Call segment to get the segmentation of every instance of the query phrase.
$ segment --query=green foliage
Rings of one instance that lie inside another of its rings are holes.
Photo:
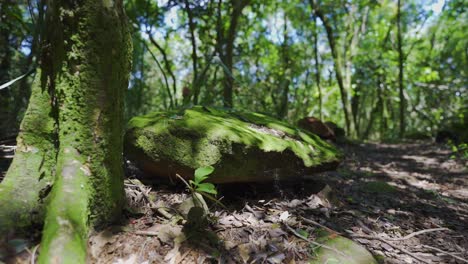
[[[468,143],[462,143],[457,145],[451,141],[449,141],[449,146],[450,144],[453,153],[451,157],[452,158],[456,158],[458,157],[462,159],[468,160]]]
[[[196,169],[194,176],[194,180],[189,180],[189,184],[182,177],[178,177],[185,183],[192,195],[194,206],[189,209],[183,229],[182,229],[187,238],[191,243],[204,249],[213,255],[218,255],[219,253],[220,240],[214,232],[209,229],[209,225],[212,220],[209,215],[208,209],[203,197],[207,198],[224,207],[222,203],[212,195],[217,195],[217,190],[213,184],[204,182],[215,169],[211,166],[207,166]]]
[[[221,1],[177,1],[127,0],[124,5],[133,33],[132,75],[126,98],[126,119],[156,110],[166,110],[193,103],[196,92],[199,104],[221,106],[225,100],[223,90],[228,79],[233,82],[234,103],[236,107],[251,111],[268,113],[291,123],[305,116],[321,116],[344,127],[343,102],[352,108],[352,114],[349,118],[356,126],[356,136],[361,139],[399,140],[395,133],[399,128],[399,111],[398,72],[399,58],[396,22],[397,1],[315,1],[324,17],[330,20],[330,35],[308,1],[261,1],[257,0]],[[444,1],[444,8],[435,12],[436,1],[427,2],[411,0],[401,2],[402,50],[404,62],[404,95],[407,103],[404,110],[410,138],[417,134],[431,135],[454,120],[466,123],[467,111],[468,59],[466,55],[468,24],[468,15],[465,2],[461,0]],[[0,42],[0,84],[24,73],[34,66],[38,51],[37,44],[45,1],[6,1],[0,8],[0,34],[5,41]],[[29,95],[29,78],[0,93],[0,118],[1,132],[17,129]],[[347,93],[344,99],[338,88],[337,68],[342,70],[342,77]],[[334,37],[335,57],[328,39],[329,35]],[[315,50],[319,65],[315,65]]]
[[[190,180],[189,182],[194,190],[196,192],[206,194],[210,194],[217,195],[217,191],[215,187],[212,183],[203,183],[203,181],[207,179],[212,172],[214,171],[214,167],[210,166],[205,166],[207,167],[203,167],[196,169],[194,176],[194,181]]]
[[[204,197],[221,206],[225,207],[220,201],[220,200],[216,198],[217,192],[216,187],[211,183],[204,182],[215,169],[211,166],[200,167],[200,168],[196,169],[194,176],[194,180],[190,180],[188,182],[178,175],[179,179],[185,184],[191,193],[194,201],[195,207],[202,207],[200,208],[206,207],[206,203],[203,198]]]

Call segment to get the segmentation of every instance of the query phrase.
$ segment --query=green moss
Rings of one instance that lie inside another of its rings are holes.
[[[323,229],[319,229],[317,233],[317,237],[316,242],[334,249],[337,251],[320,247],[314,251],[315,256],[309,263],[313,264],[326,263],[337,263],[360,264],[375,264],[377,263],[373,256],[362,246],[355,242],[347,238],[329,232]]]
[[[302,166],[308,168],[339,161],[341,155],[334,147],[315,136],[283,122],[262,114],[212,108],[200,106],[195,106],[187,109],[165,112],[157,112],[131,119],[128,126],[127,141],[129,149],[136,148],[156,162],[165,160],[174,161],[183,166],[193,169],[204,166],[217,164],[225,155],[234,156],[240,152],[259,153],[283,153],[284,158],[299,158],[302,162]],[[255,160],[245,160],[240,168],[229,168],[236,170],[241,174],[251,172],[257,165]]]
[[[87,0],[78,5],[72,5],[58,1],[52,2],[49,15],[51,29],[45,38],[50,41],[54,66],[51,73],[57,99],[58,141],[57,172],[58,176],[48,200],[47,213],[41,245],[40,263],[47,263],[52,260],[58,263],[86,263],[86,240],[89,230],[94,226],[108,223],[117,219],[120,215],[124,197],[123,186],[122,154],[123,142],[123,97],[127,84],[130,65],[130,37],[123,11],[122,1],[95,1]]]
[[[90,198],[93,191],[89,186],[90,178],[85,163],[86,162],[76,149],[66,147],[59,155],[57,166],[59,169],[57,172],[59,176],[55,182],[53,189],[49,197],[50,202],[47,206],[47,211],[41,244],[41,251],[39,263],[49,263],[52,258],[57,263],[86,263],[86,242],[89,229],[89,220]]]
[[[32,95],[24,118],[21,124],[21,131],[17,139],[17,147],[15,156],[5,178],[0,185],[0,238],[4,233],[13,231],[22,232],[33,224],[41,224],[43,220],[44,214],[43,206],[44,198],[47,194],[54,179],[54,173],[56,152],[55,145],[56,136],[55,131],[55,123],[52,117],[51,100],[48,91],[41,88],[40,77],[41,79],[41,71],[38,72],[32,86]]]

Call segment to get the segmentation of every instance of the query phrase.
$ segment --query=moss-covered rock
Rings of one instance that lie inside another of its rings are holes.
[[[310,264],[329,263],[334,263],[338,264],[342,263],[353,264],[377,264],[377,262],[369,251],[359,244],[349,239],[327,231],[322,229],[320,229],[318,233],[318,237],[316,241],[321,244],[331,248],[331,249],[321,247],[315,251],[315,257],[309,262]]]
[[[195,106],[191,108],[175,111],[163,112],[155,112],[144,116],[134,117],[130,122],[125,138],[125,150],[127,157],[132,160],[148,175],[170,178],[178,174],[186,178],[191,178],[195,169],[204,166],[210,165],[215,167],[215,171],[210,177],[210,181],[216,183],[239,182],[255,182],[277,180],[287,180],[316,172],[333,169],[338,165],[341,154],[332,146],[316,136],[268,116],[262,114],[229,110],[200,106]]]

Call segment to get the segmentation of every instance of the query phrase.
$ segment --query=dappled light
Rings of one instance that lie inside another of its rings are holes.
[[[0,263],[113,263],[120,264],[247,263],[251,264],[340,263],[352,264],[399,263],[468,263],[468,1],[461,0],[105,0],[0,0]]]

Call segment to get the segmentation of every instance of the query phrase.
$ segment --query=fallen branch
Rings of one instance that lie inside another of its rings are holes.
[[[418,235],[425,233],[433,232],[438,231],[448,231],[451,229],[445,228],[434,228],[430,229],[426,229],[415,232],[412,233],[404,237],[400,238],[386,238],[387,240],[394,241],[399,241],[406,240]]]
[[[468,260],[465,259],[461,257],[455,255],[455,254],[448,252],[445,251],[438,248],[426,245],[422,245],[423,247],[437,251],[443,254],[448,255],[454,258],[463,262],[468,263]]]
[[[320,247],[330,250],[340,255],[347,257],[349,257],[349,256],[340,251],[336,249],[320,243],[316,242],[305,237],[300,234],[290,227],[290,226],[283,222],[284,226],[293,234],[297,237],[307,242],[317,246]]]
[[[431,263],[423,259],[411,252],[399,246],[395,245],[392,243],[383,238],[378,236],[364,235],[358,235],[354,234],[354,232],[349,231],[352,238],[359,238],[373,240],[378,240],[402,252],[414,258],[415,259],[420,261],[424,263]]]
[[[309,224],[316,225],[314,226],[320,227],[325,229],[329,232],[334,233],[339,235],[342,234],[338,232],[319,223],[313,220],[309,219],[306,218],[301,216],[301,219],[305,222]]]

